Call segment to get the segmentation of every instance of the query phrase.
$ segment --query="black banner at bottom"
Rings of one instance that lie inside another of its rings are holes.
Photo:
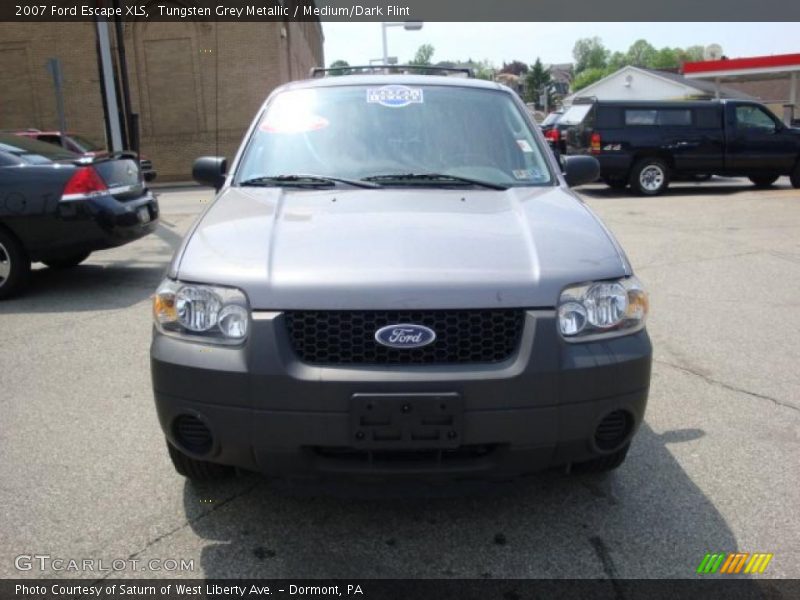
[[[14,580],[0,580],[0,599],[57,600],[99,599],[104,600],[148,600],[311,599],[315,600],[341,598],[372,600],[438,600],[447,599],[470,600],[512,600],[576,598],[598,600],[628,600],[642,598],[649,600],[672,600],[676,598],[701,598],[705,600],[800,599],[800,580],[699,578],[688,580],[608,580],[436,579],[282,580],[121,580],[107,579],[96,581],[70,579]]]
[[[642,599],[653,600],[684,598],[753,600],[792,599],[800,598],[800,580],[702,578],[689,580],[611,580],[435,579],[293,580],[168,580],[121,580],[107,579],[96,581],[70,579],[0,580],[0,599],[41,600],[76,600],[80,599],[119,600],[230,600],[310,599],[315,600],[342,598],[370,600],[492,600],[564,599],[621,600]]]

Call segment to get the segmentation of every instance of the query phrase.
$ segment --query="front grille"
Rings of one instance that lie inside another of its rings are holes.
[[[315,454],[323,458],[354,463],[407,465],[414,463],[420,463],[434,465],[440,465],[455,462],[477,461],[489,457],[497,450],[498,446],[494,444],[486,444],[482,445],[465,445],[454,449],[438,450],[361,450],[350,448],[316,447],[312,449]]]
[[[517,350],[523,329],[524,311],[519,309],[480,310],[388,311],[292,311],[284,313],[292,349],[301,361],[312,364],[327,365],[365,364],[372,365],[410,364],[415,365],[440,364],[495,363],[507,360]],[[396,349],[383,346],[375,341],[375,332],[383,326],[400,323],[408,323],[426,326],[436,331],[436,340],[429,345],[418,348]]]

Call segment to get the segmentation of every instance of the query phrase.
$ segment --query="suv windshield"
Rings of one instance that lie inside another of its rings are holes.
[[[479,185],[500,187],[551,184],[551,177],[547,164],[530,127],[512,97],[504,92],[453,86],[419,85],[361,85],[293,90],[280,93],[270,101],[249,142],[237,173],[236,182],[300,175],[361,180],[366,178],[384,185],[444,186],[474,182]]]

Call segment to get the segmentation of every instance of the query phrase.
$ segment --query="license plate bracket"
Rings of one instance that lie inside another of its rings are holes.
[[[140,223],[143,224],[149,223],[151,221],[151,217],[149,209],[146,205],[137,209],[137,216]]]
[[[463,416],[463,399],[456,393],[426,394],[390,394],[356,393],[351,398],[350,408],[351,442],[354,448],[373,450],[404,449],[455,449],[462,444]]]

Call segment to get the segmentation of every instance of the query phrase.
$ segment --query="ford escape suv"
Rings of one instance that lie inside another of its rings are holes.
[[[179,473],[196,480],[226,475],[238,468],[291,477],[506,478],[559,464],[606,471],[621,465],[644,414],[649,385],[652,349],[645,327],[648,299],[615,238],[569,187],[598,177],[597,159],[585,155],[556,160],[516,94],[501,85],[473,79],[424,75],[363,74],[311,79],[279,87],[266,99],[229,167],[224,158],[206,157],[195,161],[194,177],[219,193],[186,236],[155,295],[151,367],[156,407],[171,459]]]

